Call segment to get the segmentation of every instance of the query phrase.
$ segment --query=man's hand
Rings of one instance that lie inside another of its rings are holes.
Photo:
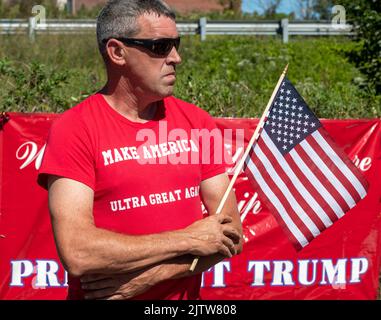
[[[219,215],[213,215],[195,222],[184,230],[185,231],[189,240],[192,244],[192,249],[190,253],[197,256],[205,256],[219,253],[229,258],[236,254],[235,244],[239,243],[240,239],[240,234],[231,223],[233,219],[229,216],[221,214]]]
[[[155,267],[148,270],[142,270],[126,274],[102,275],[101,274],[87,275],[81,277],[82,288],[85,293],[85,299],[94,299],[117,300],[123,300],[130,299],[145,292],[156,284]]]
[[[229,185],[230,181],[226,173],[225,174],[221,174],[205,180],[201,182],[200,194],[203,202],[210,216],[214,216],[217,211],[221,201]],[[226,225],[233,229],[238,233],[239,237],[239,241],[235,241],[238,239],[229,237],[233,240],[236,253],[239,254],[242,250],[242,224],[240,220],[240,214],[238,210],[237,204],[234,191],[232,190],[229,194],[223,207],[221,213],[216,215],[218,216],[222,215],[222,216],[231,218],[230,222]]]

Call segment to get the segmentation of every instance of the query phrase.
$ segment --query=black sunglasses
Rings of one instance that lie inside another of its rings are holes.
[[[171,51],[174,46],[178,50],[180,43],[180,37],[175,38],[171,38],[149,39],[145,39],[123,38],[114,38],[120,41],[127,45],[142,47],[148,50],[154,54],[158,56],[167,56]],[[108,39],[103,41],[108,42]]]

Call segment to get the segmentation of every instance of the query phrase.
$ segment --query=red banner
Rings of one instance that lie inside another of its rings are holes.
[[[376,299],[379,283],[379,274],[381,258],[381,209],[380,196],[381,184],[378,173],[381,169],[381,120],[321,120],[324,126],[337,144],[341,147],[361,170],[370,184],[369,194],[358,205],[301,251],[298,254],[243,173],[234,184],[244,232],[244,248],[240,255],[223,261],[203,275],[202,299]],[[49,128],[53,120],[60,116],[53,114],[32,114],[10,113],[10,118],[0,133],[0,182],[0,299],[65,299],[67,290],[67,276],[56,253],[48,211],[47,192],[37,185],[36,180]],[[234,119],[216,118],[217,124],[224,134],[224,143],[233,160],[230,170],[231,175],[257,124],[258,119]]]

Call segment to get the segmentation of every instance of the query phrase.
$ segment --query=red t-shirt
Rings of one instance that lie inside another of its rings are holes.
[[[193,105],[172,97],[165,98],[159,105],[154,119],[143,124],[130,121],[116,111],[109,105],[101,94],[97,93],[66,112],[54,122],[51,128],[39,174],[38,183],[46,188],[47,175],[57,175],[82,182],[94,190],[94,205],[93,210],[94,222],[97,227],[131,235],[151,234],[184,228],[203,217],[199,192],[200,181],[225,172],[222,138],[213,120],[207,112]],[[201,274],[174,280],[163,281],[136,299],[199,299]],[[69,277],[69,299],[81,299],[83,295],[78,278]]]

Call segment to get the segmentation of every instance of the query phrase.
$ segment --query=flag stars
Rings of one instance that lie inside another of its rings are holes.
[[[293,88],[286,83],[283,82],[276,99],[272,107],[267,125],[268,132],[276,145],[282,153],[288,152],[290,150],[303,139],[314,130],[320,126],[318,119],[313,114],[304,103],[303,99],[299,99],[298,95]]]

